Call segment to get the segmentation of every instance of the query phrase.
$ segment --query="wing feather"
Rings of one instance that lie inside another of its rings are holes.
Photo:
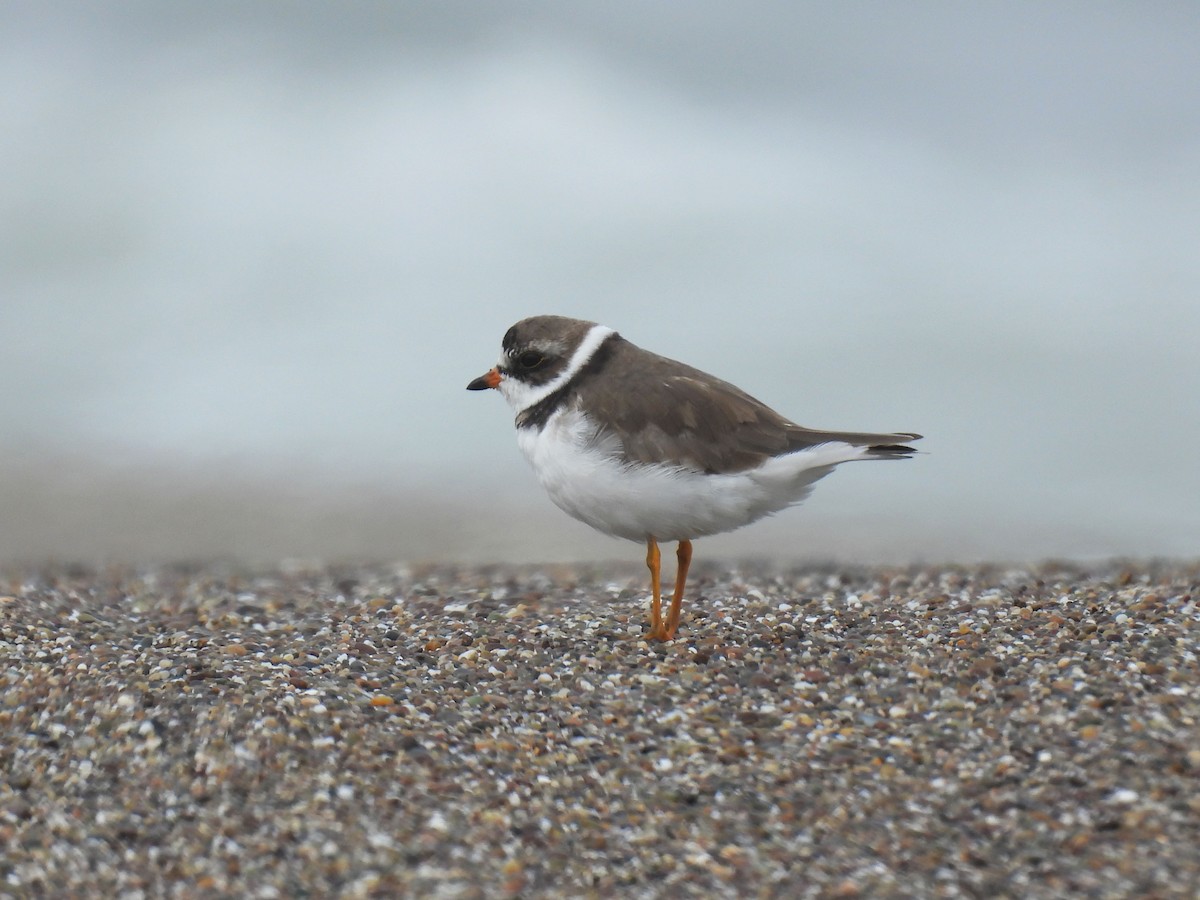
[[[622,434],[623,456],[628,463],[669,463],[709,473],[742,471],[758,466],[769,458],[834,441],[870,448],[870,457],[901,458],[914,452],[903,444],[919,435],[818,431],[798,426],[737,387],[691,367],[644,350],[620,338],[605,368],[602,391],[582,384],[589,412],[606,432]],[[631,395],[637,395],[637,403],[626,402]]]

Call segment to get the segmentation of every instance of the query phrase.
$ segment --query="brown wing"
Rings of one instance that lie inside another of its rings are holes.
[[[825,432],[801,428],[735,386],[686,365],[643,350],[620,338],[605,366],[604,378],[580,387],[590,413],[603,426],[622,434],[625,459],[639,463],[668,462],[710,473],[741,471],[759,465],[768,458],[830,441],[841,441],[878,449],[877,456],[906,456],[912,449],[898,445],[916,435]]]

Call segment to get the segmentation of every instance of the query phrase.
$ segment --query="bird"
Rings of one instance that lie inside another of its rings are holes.
[[[518,446],[552,501],[566,513],[605,534],[645,544],[651,587],[649,640],[670,641],[679,627],[693,540],[736,529],[804,500],[817,482],[842,462],[867,459],[906,459],[918,452],[907,444],[922,437],[911,432],[877,433],[814,430],[797,425],[738,387],[688,365],[641,348],[603,324],[555,315],[538,315],[518,321],[504,335],[498,364],[466,385],[470,391],[497,389],[514,411]],[[677,571],[669,610],[663,611],[660,543],[676,543]]]

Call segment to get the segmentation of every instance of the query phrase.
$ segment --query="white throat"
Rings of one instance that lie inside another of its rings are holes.
[[[551,381],[541,385],[530,385],[510,377],[503,377],[498,386],[499,390],[509,404],[518,414],[530,408],[564,386],[584,367],[607,338],[616,332],[612,329],[602,325],[593,325],[589,330],[572,355],[565,369]],[[501,358],[501,366],[505,362]]]

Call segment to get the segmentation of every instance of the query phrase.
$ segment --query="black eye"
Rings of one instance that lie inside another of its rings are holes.
[[[531,370],[536,368],[545,362],[545,358],[543,354],[535,350],[526,350],[521,353],[517,359],[518,366],[524,369]]]

